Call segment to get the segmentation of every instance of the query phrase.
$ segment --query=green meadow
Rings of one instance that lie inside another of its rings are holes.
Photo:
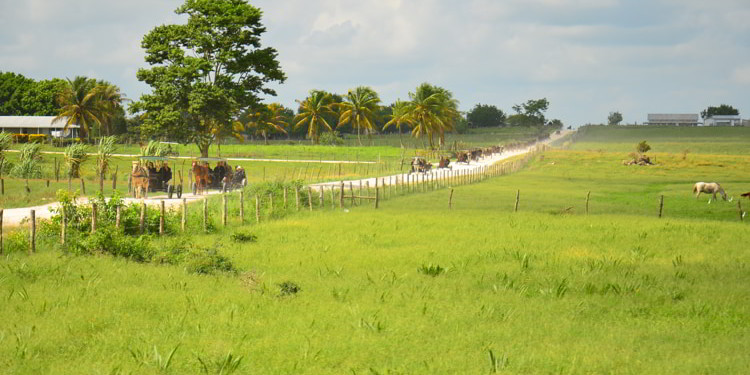
[[[200,206],[190,207],[190,227],[186,235],[149,236],[161,250],[182,245],[214,249],[231,261],[234,271],[196,274],[185,264],[142,263],[105,254],[76,255],[47,238],[36,255],[10,249],[0,262],[0,369],[12,374],[344,374],[653,374],[744,374],[750,366],[750,291],[748,223],[740,221],[736,203],[740,192],[750,191],[746,177],[750,156],[741,153],[716,155],[692,152],[685,155],[660,149],[659,142],[646,138],[654,149],[654,166],[624,166],[620,164],[641,137],[616,133],[608,151],[577,149],[604,140],[580,135],[570,150],[548,150],[519,172],[453,188],[452,208],[448,209],[449,188],[402,195],[398,189],[381,201],[377,211],[367,204],[344,209],[317,208],[312,213],[275,203],[271,220],[266,206],[260,223],[238,221],[237,193],[230,196],[230,222],[226,228],[214,224],[203,234],[197,214]],[[735,201],[708,203],[708,197],[694,198],[690,190],[696,180],[720,181]],[[209,200],[213,223],[218,221],[219,197]],[[658,218],[659,198],[664,195],[664,217]],[[517,190],[520,194],[519,211],[513,212]],[[589,213],[585,212],[585,196],[590,190]]]

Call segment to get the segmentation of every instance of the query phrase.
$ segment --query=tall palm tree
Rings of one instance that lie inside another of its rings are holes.
[[[413,125],[413,121],[410,116],[409,109],[409,103],[401,100],[397,100],[393,104],[391,110],[392,111],[391,118],[388,122],[384,125],[383,130],[387,129],[389,126],[394,125],[398,128],[399,134],[400,144],[402,148],[404,147],[402,139],[401,128],[404,123],[411,128]]]
[[[440,146],[444,141],[444,132],[454,129],[456,117],[458,115],[457,102],[449,91],[423,82],[414,93],[408,93],[411,100],[407,106],[407,111],[414,124],[412,132],[412,136],[419,137],[426,134],[431,148],[434,148],[434,137],[436,133],[439,138]]]
[[[245,138],[243,134],[245,127],[241,122],[237,121],[232,122],[231,127],[226,127],[211,119],[206,119],[206,123],[208,126],[212,139],[217,144],[217,155],[220,156],[220,147],[224,138],[231,137],[237,139],[240,143],[244,142]],[[207,153],[208,147],[206,146],[206,157]]]
[[[285,128],[288,124],[283,113],[284,109],[283,105],[276,103],[271,103],[253,115],[251,121],[247,123],[247,127],[255,129],[255,134],[264,137],[264,144],[268,145],[268,136],[270,133],[277,132],[288,134]]]
[[[377,93],[369,87],[359,86],[353,90],[349,90],[343,102],[338,105],[341,109],[338,127],[351,122],[353,127],[357,129],[357,136],[359,145],[362,146],[360,135],[362,128],[369,132],[374,130],[375,117],[379,107],[380,99]]]
[[[102,124],[99,100],[99,96],[96,89],[96,84],[95,80],[80,76],[76,76],[73,80],[67,79],[67,85],[58,96],[58,103],[61,108],[58,116],[53,119],[53,123],[65,121],[64,130],[66,132],[71,125],[79,125],[89,140],[92,127]]]
[[[312,90],[307,98],[303,102],[297,101],[300,105],[299,113],[294,117],[295,129],[307,124],[308,130],[307,135],[313,144],[318,144],[319,140],[319,128],[322,126],[330,131],[334,131],[331,125],[326,121],[325,116],[334,114],[331,107],[332,99],[330,94],[316,90]]]
[[[106,131],[107,136],[111,134],[111,124],[116,115],[122,110],[122,103],[130,100],[121,93],[120,88],[115,85],[107,83],[104,83],[94,88],[98,96],[98,104],[99,108],[101,125]]]

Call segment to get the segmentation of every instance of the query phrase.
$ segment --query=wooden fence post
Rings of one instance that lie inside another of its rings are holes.
[[[117,177],[119,170],[119,164],[116,168],[115,172],[112,176],[112,189],[115,190],[116,190],[117,182]]]
[[[208,198],[204,198],[203,201],[203,228],[204,232],[206,232],[208,228],[208,201],[207,203]]]
[[[0,255],[3,255],[4,251],[3,242],[3,216],[4,210],[0,208]]]
[[[187,212],[187,207],[186,198],[183,198],[182,201],[182,208],[181,227],[181,231],[183,232],[185,231]]]
[[[256,194],[255,196],[256,216],[256,223],[259,223],[260,221],[260,200],[259,195]]]
[[[0,178],[0,194],[3,195],[4,195],[5,188],[4,185],[4,179],[2,178]]]
[[[520,190],[521,189],[517,190],[516,199],[515,201],[514,212],[517,212],[518,210],[520,198]]]
[[[295,192],[296,206],[296,210],[299,211],[300,211],[300,202],[299,191],[299,187],[295,187]]]
[[[343,209],[344,205],[344,183],[342,180],[340,183],[340,195],[339,208],[342,209]]]
[[[379,193],[379,188],[376,183],[375,190],[375,209],[378,209],[379,207],[380,194]]]
[[[659,214],[659,218],[663,217],[662,216],[663,210],[664,197],[662,194],[660,197]]]
[[[36,237],[36,227],[35,210],[30,210],[30,240],[29,255],[33,254],[35,251],[36,241],[35,243]]]
[[[97,205],[96,203],[92,203],[91,220],[91,233],[93,233],[96,231],[97,217]]]
[[[454,191],[454,189],[452,188],[450,189],[449,204],[449,209],[452,209],[452,199]]]
[[[241,222],[241,224],[244,224],[244,190],[240,190],[240,206],[239,210]]]
[[[146,204],[144,200],[142,203],[140,215],[139,228],[139,234],[144,234],[145,226],[146,206]]]
[[[164,234],[165,228],[165,202],[164,200],[160,200],[160,215],[159,232],[160,236]]]
[[[221,213],[222,220],[222,226],[226,227],[227,223],[227,196],[226,192],[222,192],[222,215]]]
[[[283,207],[286,212],[287,209],[287,189],[286,185],[283,189]]]
[[[271,192],[269,192],[269,216],[272,216],[273,214],[274,206],[273,197],[273,193]]]
[[[81,181],[82,195],[85,195],[86,194],[85,185],[84,179],[81,177],[80,179]]]
[[[312,211],[313,209],[312,199],[311,188],[309,185],[307,190],[308,196],[309,210]]]
[[[590,195],[590,191],[588,191],[586,197],[586,199],[585,212],[587,216],[589,212],[589,205]]]
[[[119,229],[121,224],[121,205],[117,205],[116,208],[116,218],[115,223],[116,229],[120,230]]]
[[[349,187],[351,198],[351,207],[354,207],[355,203],[354,193],[353,188],[352,182],[350,180],[349,182]]]
[[[64,206],[61,206],[61,220],[62,218],[61,227],[61,245],[65,245],[65,239],[67,223],[66,219],[66,215],[65,211]]]

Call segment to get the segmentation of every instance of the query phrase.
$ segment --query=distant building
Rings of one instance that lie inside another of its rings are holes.
[[[74,124],[69,126],[67,131],[63,131],[64,125],[64,120],[54,124],[52,122],[55,116],[0,116],[0,131],[9,133],[26,134],[45,134],[49,136],[56,137],[75,138],[79,136],[79,125]]]
[[[662,125],[685,126],[697,126],[700,124],[699,119],[700,118],[699,114],[648,114],[647,121],[644,125]]]
[[[704,126],[742,126],[742,120],[739,115],[714,115],[704,120]]]

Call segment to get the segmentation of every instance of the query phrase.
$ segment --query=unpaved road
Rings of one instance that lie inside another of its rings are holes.
[[[3,215],[3,226],[19,226],[23,220],[30,217],[30,211],[35,209],[35,218],[40,219],[49,219],[53,213],[50,209],[58,207],[59,202],[31,207],[5,209]],[[467,164],[451,163],[452,170],[461,174],[467,174],[478,169],[508,158],[527,153],[537,145],[533,145],[526,148],[500,154],[495,154],[491,157]],[[182,199],[167,199],[166,195],[152,195],[147,199],[123,198],[124,203],[145,203],[152,206],[158,206],[163,199],[167,208],[180,206]],[[220,191],[211,191],[203,195],[194,195],[186,192],[182,197],[189,203],[199,201],[210,195],[220,194]],[[387,185],[391,182],[403,181],[408,173],[395,175],[378,177],[379,184],[383,182]],[[376,177],[363,179],[346,181],[356,187],[368,185],[375,187]],[[316,190],[323,188],[328,189],[335,186],[340,186],[340,181],[309,185]],[[565,130],[558,135],[553,135],[542,143],[547,144],[573,132]],[[434,169],[429,172],[433,178],[442,178],[442,171]],[[238,159],[230,158],[227,160],[253,160],[286,161],[282,159]],[[78,203],[89,203],[88,197],[77,198]],[[334,163],[341,163],[344,161],[328,161]],[[373,162],[358,162],[362,163],[375,163]]]

